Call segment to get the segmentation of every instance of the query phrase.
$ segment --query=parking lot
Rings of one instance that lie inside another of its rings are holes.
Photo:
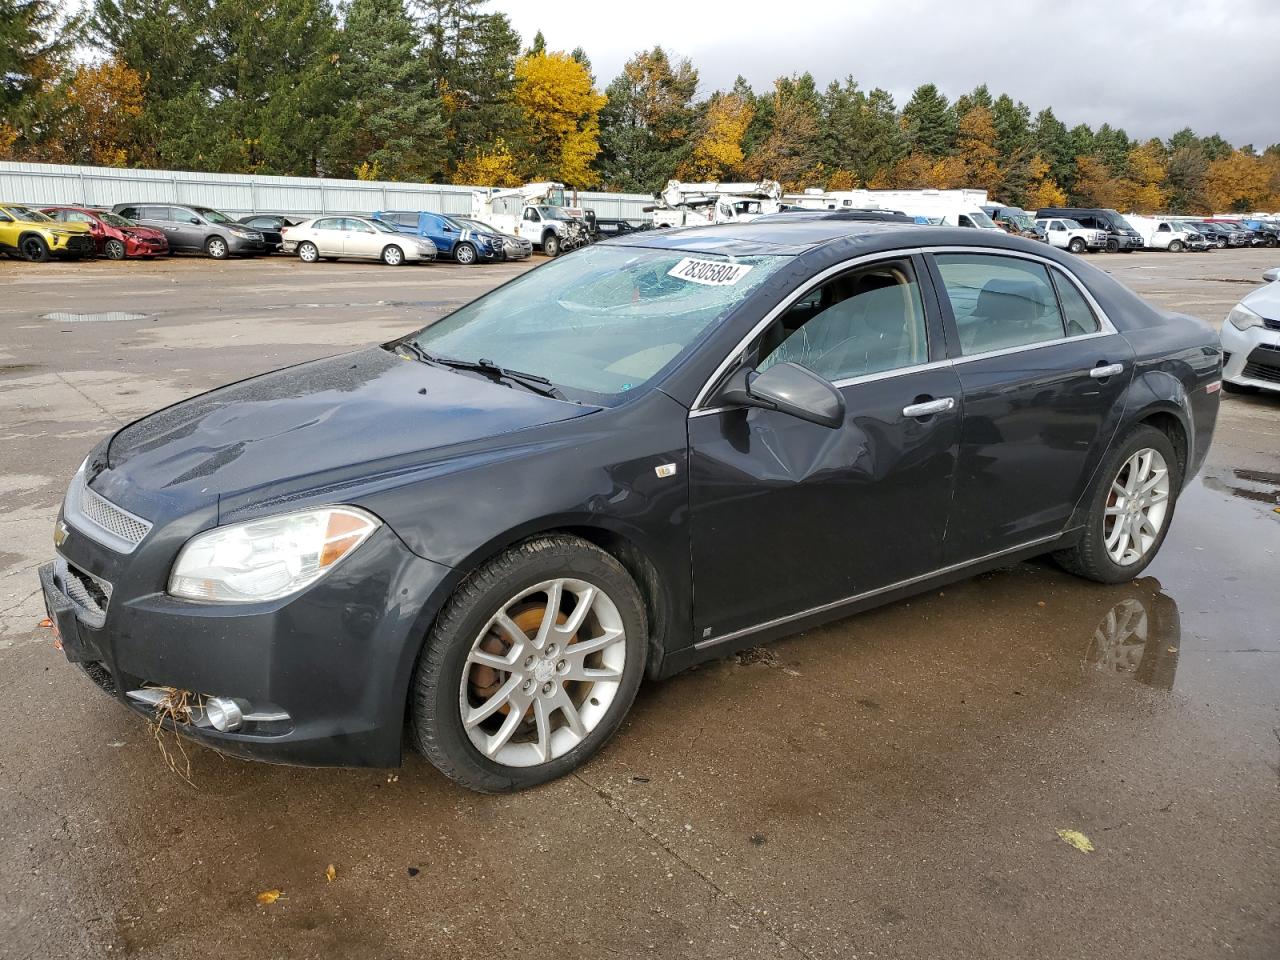
[[[1019,564],[644,687],[620,734],[581,773],[513,797],[464,792],[412,753],[398,771],[298,769],[247,763],[189,745],[191,783],[171,773],[149,728],[97,690],[50,645],[34,569],[52,554],[52,524],[68,479],[95,440],[144,413],[232,380],[406,333],[538,262],[480,267],[303,264],[289,257],[221,262],[185,257],[156,262],[0,263],[0,784],[0,957],[380,957],[1053,958],[1273,958],[1280,939],[1280,682],[1280,396],[1225,396],[1210,460],[1185,493],[1163,551],[1139,581],[1110,587],[1071,578],[1046,562]],[[1088,257],[1158,304],[1219,323],[1280,257],[1273,250],[1138,254]],[[1085,853],[1058,834],[1078,830],[1094,847]]]

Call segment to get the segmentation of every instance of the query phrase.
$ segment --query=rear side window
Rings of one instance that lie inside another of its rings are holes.
[[[342,229],[342,221],[336,218],[327,218],[316,221],[313,225],[313,229],[320,230],[338,230]]]
[[[983,254],[939,254],[934,257],[953,311],[963,354],[967,356],[1064,338],[1065,325],[1047,268],[1042,264],[1017,258]]]
[[[141,208],[140,217],[146,219],[165,221],[170,221],[175,219],[171,208],[159,206],[145,206]],[[130,214],[125,213],[126,217]]]
[[[1055,269],[1053,277],[1064,319],[1067,336],[1078,336],[1099,332],[1100,324],[1092,309],[1075,284]]]

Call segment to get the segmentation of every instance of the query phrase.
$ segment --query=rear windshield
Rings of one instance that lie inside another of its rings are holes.
[[[416,343],[429,354],[466,361],[490,360],[497,365],[545,377],[577,399],[608,403],[640,387],[687,352],[696,341],[790,258],[779,256],[725,257],[621,246],[593,246],[546,263],[464,307],[415,336]]]

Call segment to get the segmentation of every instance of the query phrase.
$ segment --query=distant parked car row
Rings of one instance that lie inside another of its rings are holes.
[[[276,214],[250,214],[239,219],[207,206],[169,203],[128,202],[115,204],[110,210],[86,206],[60,205],[37,208],[26,204],[0,203],[0,253],[37,262],[55,258],[76,259],[99,256],[114,260],[157,257],[182,252],[203,254],[219,261],[233,256],[253,256],[283,252],[297,255],[304,263],[346,258],[378,260],[390,265],[448,258],[462,265],[526,259],[533,251],[527,239],[501,232],[477,220],[423,211],[385,211],[370,215],[328,215],[308,218]]]

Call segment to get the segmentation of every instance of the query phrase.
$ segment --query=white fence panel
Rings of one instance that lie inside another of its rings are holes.
[[[303,214],[334,212],[369,213],[381,210],[426,210],[454,214],[470,214],[472,187],[455,185],[167,171],[0,161],[0,199],[36,205],[71,204],[108,207],[123,202],[172,202],[202,205],[239,215],[257,212]],[[577,194],[577,204],[594,210],[600,218],[648,219],[642,208],[654,202],[646,195],[585,192]]]

